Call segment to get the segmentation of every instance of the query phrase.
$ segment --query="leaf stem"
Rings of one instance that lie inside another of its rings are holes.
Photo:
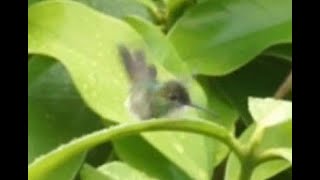
[[[268,161],[276,160],[280,160],[284,158],[276,154],[270,153],[263,153],[258,157],[257,162],[257,166],[260,164],[264,163]]]
[[[247,153],[253,154],[254,152],[257,148],[261,142],[265,132],[265,127],[259,124],[257,124],[249,142],[248,146],[249,148],[249,152]]]
[[[137,122],[121,124],[105,129],[101,130],[74,140],[67,144],[63,145],[47,154],[38,158],[32,163],[28,167],[28,179],[37,179],[45,177],[45,174],[51,170],[57,167],[72,157],[78,154],[96,146],[100,144],[110,140],[143,132],[150,131],[170,130],[191,132],[206,135],[217,139],[228,146],[239,157],[243,156],[243,152],[242,147],[236,138],[226,129],[218,124],[206,121],[182,120],[158,120],[141,121]]]
[[[241,170],[239,180],[250,180],[251,177],[254,170],[257,165],[258,157],[259,157],[257,154],[257,148],[259,145],[260,144],[265,132],[265,127],[261,125],[257,124],[249,142],[246,147],[244,152],[243,156],[238,156],[240,157],[241,165]]]
[[[288,160],[289,159],[284,158],[283,154],[279,154],[279,150],[286,149],[284,148],[277,148],[275,149],[270,149],[263,152],[257,157],[257,166],[268,161],[277,160],[286,160],[290,162],[291,164],[292,159]]]
[[[242,164],[241,168],[241,172],[239,180],[250,180],[253,173],[253,171],[255,167],[256,166],[251,166],[247,164]]]
[[[280,99],[284,97],[292,88],[292,69],[289,74],[286,78],[284,82],[280,85],[274,96],[276,98]]]

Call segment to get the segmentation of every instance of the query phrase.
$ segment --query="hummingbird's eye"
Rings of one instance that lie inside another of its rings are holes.
[[[178,98],[179,97],[175,94],[171,94],[170,93],[169,98],[171,101],[176,101]]]

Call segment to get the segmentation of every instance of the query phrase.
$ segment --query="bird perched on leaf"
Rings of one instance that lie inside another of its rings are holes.
[[[130,96],[129,97],[127,103],[131,112],[136,115],[139,119],[143,120],[162,117],[167,115],[171,112],[183,107],[184,106],[188,106],[203,110],[211,113],[211,112],[199,106],[192,104],[190,100],[189,94],[186,88],[178,81],[174,80],[170,80],[166,82],[162,83],[157,80],[157,71],[154,65],[150,65],[146,64],[144,52],[140,50],[132,52],[124,45],[119,45],[118,47],[119,53],[131,84]]]

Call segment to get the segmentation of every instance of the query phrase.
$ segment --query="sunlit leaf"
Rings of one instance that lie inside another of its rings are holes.
[[[283,123],[287,121],[292,120],[292,104],[290,101],[278,100],[271,98],[259,98],[249,97],[249,111],[250,111],[252,115],[254,120],[259,124],[265,127],[268,127]]]
[[[289,43],[292,39],[292,0],[261,0],[243,1],[225,0],[223,1],[207,1],[194,6],[188,10],[185,14],[176,24],[169,33],[169,37],[175,46],[179,54],[186,63],[196,72],[200,74],[213,75],[225,75],[239,68],[247,63],[264,50],[272,45],[280,43]]]

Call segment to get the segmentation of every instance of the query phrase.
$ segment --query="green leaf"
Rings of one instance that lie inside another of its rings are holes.
[[[214,166],[216,162],[214,162],[215,154],[211,154],[212,150],[207,147],[214,147],[214,145],[202,135],[198,135],[190,134],[182,132],[178,133],[166,132],[158,132],[156,133],[144,133],[149,136],[145,138],[160,152],[161,152],[166,156],[191,177],[191,179],[210,179]],[[224,151],[228,151],[225,148]]]
[[[222,125],[228,129],[231,131],[229,132],[234,132],[235,128],[235,124],[236,120],[240,117],[237,111],[234,107],[229,101],[228,98],[215,82],[216,81],[209,78],[199,77],[197,77],[198,80],[200,84],[201,84],[205,91],[208,99],[208,107],[218,114],[220,118],[214,120],[214,122],[216,122]],[[210,149],[213,156],[212,164],[213,162],[215,167],[221,163],[226,157],[227,156],[229,151],[225,146],[220,143],[216,142],[213,143],[207,142],[207,146],[206,148],[209,153],[210,153]],[[210,140],[212,141],[210,142],[214,141],[216,140]]]
[[[59,166],[52,170],[47,172],[43,177],[39,178],[29,178],[27,179],[34,180],[58,180],[56,179],[62,180],[66,180],[75,179],[78,172],[80,168],[84,161],[86,154],[86,152],[83,153],[78,155],[77,155],[71,158],[67,161],[63,163]]]
[[[176,21],[180,19],[180,18],[188,8],[199,2],[192,0],[168,0],[170,1],[166,1],[166,14],[165,27],[164,31],[166,32],[174,25]]]
[[[153,177],[160,179],[179,179],[183,180],[188,179],[192,179],[188,175],[177,166],[173,161],[169,161],[168,158],[161,153],[153,146],[146,141],[143,137],[139,136],[132,136],[123,138],[113,141],[115,150],[119,158],[127,163],[133,167],[140,170]],[[169,138],[168,141],[172,141]]]
[[[292,121],[288,121],[277,126],[274,126],[267,129],[261,143],[258,147],[257,152],[267,152],[271,149],[286,148],[292,149]],[[269,161],[259,165],[254,171],[252,179],[257,180],[262,180],[267,179],[277,174],[291,166],[291,163],[286,160],[272,160],[274,161]],[[233,153],[228,159],[226,171],[226,180],[237,180],[240,172],[240,164],[238,160]],[[242,134],[240,139],[242,143],[247,143],[255,128],[255,125],[252,125]]]
[[[247,63],[264,50],[272,45],[280,43],[287,43],[292,41],[292,17],[291,13],[292,9],[292,0],[263,0],[241,1],[227,0],[225,1],[208,1],[198,4],[191,8],[184,15],[176,24],[169,33],[169,37],[183,60],[199,74],[214,75],[225,75],[239,68]]]
[[[292,178],[292,167],[288,168],[287,170],[283,171],[280,173],[276,175],[269,179],[270,180],[280,180],[287,179],[291,180]]]
[[[145,19],[150,20],[153,18],[147,8],[152,8],[153,3],[147,0],[111,0],[113,1],[105,0],[76,0],[74,1],[80,2],[98,11],[103,13],[120,19],[126,16],[131,15],[136,15]],[[149,6],[144,6],[147,5]]]
[[[273,160],[275,161],[271,161],[264,163],[257,167],[253,174],[252,179],[259,180],[264,180],[273,177],[278,174],[288,169],[291,165],[288,161],[280,160]]]
[[[61,144],[67,142],[73,138],[92,131],[102,127],[98,117],[91,112],[85,105],[78,94],[75,90],[71,81],[63,66],[52,59],[44,56],[33,56],[28,63],[28,163],[30,163],[40,155],[44,154]],[[84,159],[85,155],[84,152],[66,163],[62,166],[47,174],[46,179],[70,179],[75,176],[76,173]]]
[[[169,71],[178,77],[182,78],[186,78],[183,76],[190,76],[190,71],[189,71],[187,66],[184,61],[182,61],[175,49],[172,45],[171,43],[165,36],[157,27],[141,18],[134,16],[130,16],[126,18],[125,17],[126,23],[127,22],[142,36],[152,52],[157,59],[156,60],[161,64]]]
[[[93,167],[88,164],[84,164],[81,169],[80,174],[80,176],[81,180],[111,180],[111,178],[105,174],[99,171]]]
[[[292,120],[292,104],[290,101],[278,100],[271,98],[259,98],[249,97],[249,110],[251,113],[256,123],[265,127],[268,127],[280,124],[290,120]]]
[[[113,177],[110,179],[130,179],[149,180],[155,180],[155,178],[152,178],[132,167],[124,163],[115,161],[115,162],[108,163],[103,165],[98,168],[98,170],[104,174],[109,175],[107,176]]]
[[[81,180],[116,180],[127,179],[131,180],[135,179],[142,180],[155,180],[155,178],[152,178],[125,163],[119,161],[115,161],[113,162],[107,163],[103,165],[98,168],[95,168],[87,164],[85,164],[82,168],[80,172]]]
[[[278,44],[267,49],[262,53],[264,55],[276,57],[292,62],[292,43],[287,43],[289,44]]]
[[[28,7],[37,2],[41,1],[43,0],[28,0]]]
[[[216,78],[212,77],[205,77],[210,80],[213,87],[214,86],[222,92],[230,103],[237,109],[240,115],[242,120],[248,125],[253,121],[252,117],[248,109],[248,96],[265,97],[272,97],[282,83],[285,78],[291,70],[291,64],[287,61],[285,61],[268,56],[258,56],[255,60],[251,62],[242,68],[226,76]]]

